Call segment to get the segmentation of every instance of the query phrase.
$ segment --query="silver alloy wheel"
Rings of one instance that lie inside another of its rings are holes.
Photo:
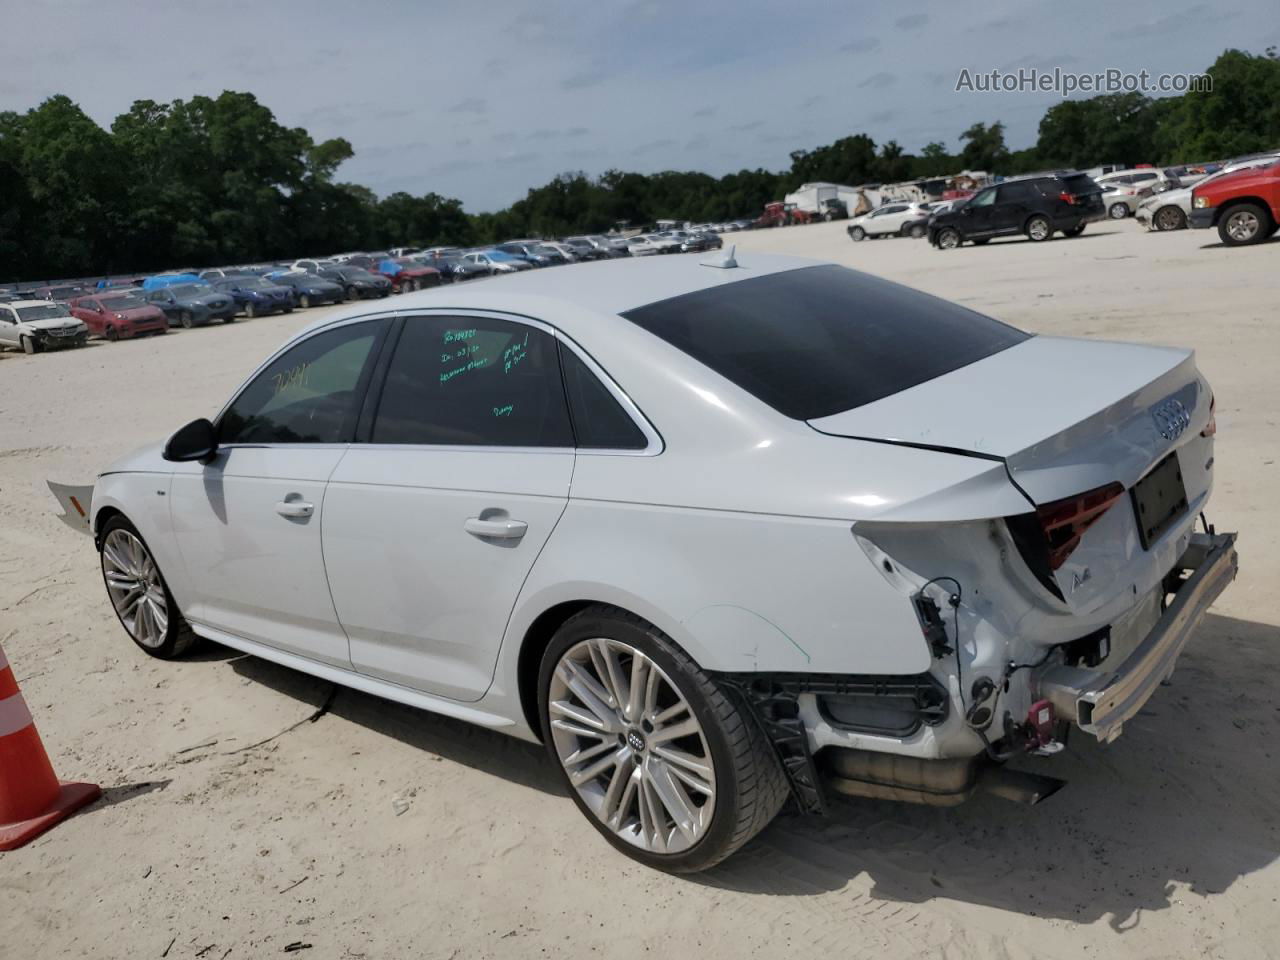
[[[1238,210],[1228,215],[1225,226],[1227,234],[1234,240],[1238,242],[1246,242],[1253,239],[1261,228],[1261,222],[1257,215],[1251,210]]]
[[[1031,239],[1038,241],[1046,239],[1049,234],[1048,222],[1041,218],[1037,218],[1033,220],[1028,229],[1028,233]]]
[[[104,542],[101,554],[102,567],[110,598],[122,623],[136,642],[147,648],[157,648],[163,644],[168,629],[169,613],[166,596],[158,568],[143,543],[128,530],[117,528],[109,533]]]
[[[1113,219],[1124,219],[1129,215],[1129,211],[1127,205],[1123,203],[1114,203],[1109,209],[1109,216]]]
[[[1161,209],[1156,215],[1155,219],[1157,228],[1163,231],[1171,231],[1179,228],[1182,215],[1180,209],[1170,206]]]
[[[943,249],[953,249],[959,246],[959,234],[952,230],[945,230],[938,236],[938,244]]]
[[[705,735],[686,698],[652,659],[635,647],[613,639],[595,638],[579,642],[564,653],[551,676],[548,705],[554,747],[562,766],[582,801],[614,835],[653,854],[676,854],[692,848],[706,832],[714,815],[716,790],[714,765]]]

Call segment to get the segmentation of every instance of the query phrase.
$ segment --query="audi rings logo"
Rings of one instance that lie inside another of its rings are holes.
[[[1174,440],[1182,434],[1191,423],[1191,416],[1185,405],[1174,397],[1164,401],[1152,409],[1152,417],[1158,431],[1163,438],[1170,441]]]

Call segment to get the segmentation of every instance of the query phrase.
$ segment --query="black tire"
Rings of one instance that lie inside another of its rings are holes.
[[[864,229],[860,226],[855,226],[848,231],[851,240],[855,242],[860,242],[865,239],[867,235]]]
[[[1082,234],[1085,229],[1086,224],[1079,224],[1077,226],[1063,230],[1063,236],[1071,238],[1076,237]]]
[[[544,742],[569,794],[589,821],[617,850],[650,867],[674,873],[690,873],[706,870],[728,857],[767,826],[781,809],[788,796],[788,786],[775,752],[755,721],[747,715],[665,634],[641,618],[615,607],[600,604],[586,608],[566,621],[557,631],[543,655],[538,680],[539,714]],[[716,788],[715,807],[705,833],[688,849],[676,854],[653,853],[627,841],[603,824],[574,788],[557,753],[550,724],[549,691],[553,673],[564,654],[581,641],[595,638],[616,639],[642,652],[662,670],[686,700],[705,737],[713,767]]]
[[[1109,207],[1107,212],[1110,219],[1117,220],[1124,219],[1131,215],[1128,204],[1118,202],[1113,204]]]
[[[20,339],[20,344],[24,352],[28,355],[32,355],[39,351],[39,345],[35,342],[33,338],[23,335]]]
[[[919,239],[924,237],[926,233],[926,228],[920,224],[916,224],[910,228],[910,237],[914,239]]]
[[[114,325],[108,324],[106,327],[104,337],[110,342],[114,342],[118,341],[119,337],[118,331]]]
[[[237,317],[234,312],[225,317],[222,322],[225,324],[231,324],[236,322]]]
[[[1025,227],[1025,233],[1028,239],[1034,242],[1043,242],[1048,240],[1052,237],[1053,231],[1052,223],[1046,216],[1038,214],[1028,218]]]
[[[1267,209],[1255,203],[1244,202],[1232,204],[1221,213],[1218,224],[1218,233],[1223,244],[1229,246],[1241,246],[1259,243],[1269,238],[1276,226],[1272,221]]]
[[[147,646],[137,641],[113,603],[112,608],[125,631],[140,649],[158,659],[169,660],[181,657],[195,647],[201,639],[192,630],[180,613],[158,564],[154,564],[169,610],[168,623],[163,642],[157,646]],[[100,544],[106,544],[108,536],[115,530],[123,530],[135,537],[150,554],[150,550],[141,534],[123,515],[117,514],[109,519],[103,526],[99,540]],[[103,572],[104,588],[108,585],[100,548],[100,568]]]
[[[964,240],[958,230],[950,227],[945,227],[938,231],[936,239],[936,244],[939,249],[943,250],[960,248]]]
[[[304,309],[309,309],[311,305],[310,295],[304,294],[300,298],[299,305]]]
[[[253,319],[257,317],[257,312],[255,304],[251,301],[245,304],[245,314],[246,318]]]
[[[194,325],[194,319],[190,311],[182,311],[180,314],[179,319],[181,326],[185,329],[191,329]]]
[[[291,314],[295,309],[292,302],[284,307],[282,312],[285,314]]]
[[[1187,228],[1187,217],[1185,212],[1179,207],[1175,205],[1169,205],[1158,209],[1152,217],[1151,222],[1155,229],[1160,232],[1180,230]]]

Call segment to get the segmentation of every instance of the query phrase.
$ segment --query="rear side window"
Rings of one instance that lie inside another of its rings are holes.
[[[542,330],[514,322],[480,317],[415,317],[407,320],[388,369],[370,440],[375,443],[549,447],[570,447],[574,445],[555,338]]]
[[[1038,194],[1033,185],[1027,182],[1016,182],[1003,185],[998,188],[998,198],[1000,202],[1028,202],[1037,198]]]
[[[786,416],[806,420],[840,413],[891,395],[997,353],[1029,338],[1029,334],[954,304],[878,278],[833,265],[819,265],[728,283],[625,312],[624,317],[688,354]]]
[[[571,348],[561,346],[561,357],[564,379],[577,447],[587,449],[610,449],[614,450],[645,449],[648,440],[636,424],[610,392]]]

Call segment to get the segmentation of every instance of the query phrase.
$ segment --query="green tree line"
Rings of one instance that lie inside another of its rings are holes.
[[[1013,152],[1006,146],[1002,122],[979,122],[960,133],[957,153],[938,140],[913,155],[893,140],[879,145],[866,133],[854,133],[827,145],[793,151],[787,171],[744,170],[718,177],[691,171],[564,173],[498,213],[467,214],[459,201],[432,192],[418,197],[400,191],[381,198],[363,186],[336,180],[337,170],[354,152],[342,138],[316,142],[304,129],[285,127],[250,93],[232,92],[163,104],[140,100],[104,130],[66,96],[54,96],[25,113],[0,112],[0,282],[137,272],[192,265],[244,262],[402,244],[482,244],[518,236],[602,231],[619,220],[641,225],[662,217],[710,221],[753,215],[803,182],[828,181],[855,185],[933,177],[968,169],[1006,174],[1107,162],[1167,164],[1209,160],[1280,147],[1280,59],[1273,47],[1259,55],[1228,49],[1208,68],[1213,90],[1155,99],[1134,92],[1056,103],[1042,117],[1035,146]]]

